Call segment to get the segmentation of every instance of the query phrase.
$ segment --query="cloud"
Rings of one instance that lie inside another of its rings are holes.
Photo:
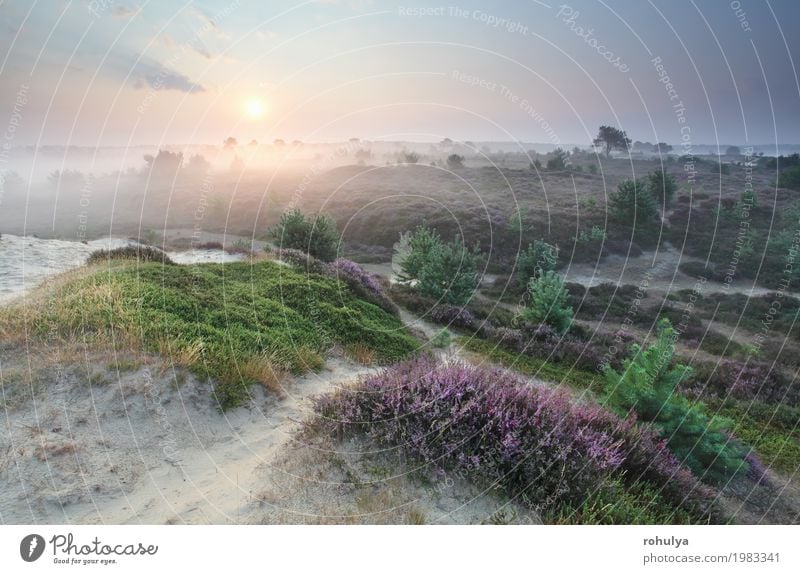
[[[111,12],[113,16],[118,18],[125,19],[129,18],[135,14],[136,12],[132,9],[120,4],[115,4],[113,7]]]
[[[138,89],[143,89],[147,87],[156,90],[173,90],[188,93],[201,93],[206,91],[204,87],[191,81],[187,76],[176,71],[170,69],[156,62],[141,61],[136,64],[134,72],[130,75],[134,78],[134,87]]]

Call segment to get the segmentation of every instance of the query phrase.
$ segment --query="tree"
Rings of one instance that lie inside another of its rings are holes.
[[[527,225],[525,222],[528,216],[528,209],[520,206],[511,216],[507,222],[506,229],[510,234],[520,235],[533,229],[533,225]]]
[[[653,198],[665,208],[669,206],[677,190],[677,185],[673,176],[667,173],[662,169],[658,169],[647,176],[649,191]]]
[[[748,471],[748,464],[744,459],[746,452],[743,446],[725,433],[729,422],[720,418],[706,415],[701,403],[690,403],[686,397],[678,393],[678,385],[690,376],[691,368],[673,362],[675,342],[678,335],[665,318],[659,324],[657,341],[644,350],[638,345],[633,345],[631,357],[624,360],[620,374],[607,364],[604,369],[606,381],[605,403],[623,417],[633,413],[640,422],[654,424],[678,460],[687,466],[702,479],[714,483],[724,482],[736,475]]]
[[[660,142],[656,145],[656,149],[657,153],[663,154],[667,154],[671,152],[673,150],[673,146],[670,145],[664,142]]]
[[[419,281],[417,287],[423,293],[449,304],[462,306],[467,303],[479,285],[480,279],[478,271],[478,266],[480,259],[477,249],[473,252],[468,249],[459,237],[448,243],[440,243],[433,245],[423,263],[419,272]]]
[[[223,145],[224,149],[230,149],[235,148],[238,144],[237,139],[233,137],[229,137],[224,140]]]
[[[548,324],[562,334],[567,332],[572,322],[574,311],[568,303],[569,295],[560,276],[553,271],[547,271],[536,277],[530,279],[528,285],[528,291],[530,298],[529,304],[522,310],[521,317],[526,321],[533,324]]]
[[[166,150],[159,150],[156,156],[150,155],[145,155],[144,158],[146,164],[144,175],[154,180],[171,180],[175,178],[183,163],[183,156],[182,152],[170,152]]]
[[[363,164],[370,160],[372,156],[371,150],[366,148],[360,148],[354,152],[354,156],[359,164]]]
[[[396,259],[401,271],[400,276],[401,280],[409,281],[418,279],[420,272],[432,249],[443,243],[437,231],[428,227],[424,221],[413,233],[408,232],[401,234],[400,241],[395,245]]]
[[[778,176],[778,186],[784,188],[791,189],[796,191],[800,190],[800,167],[794,166],[796,167],[791,167],[780,172]]]
[[[618,191],[611,194],[609,198],[609,208],[613,216],[620,221],[632,224],[639,223],[649,223],[655,220],[659,213],[657,204],[648,188],[648,182],[644,179],[638,180],[625,180],[619,184]]]
[[[297,208],[283,213],[278,224],[269,230],[269,236],[280,248],[295,249],[300,250],[318,259],[325,261],[331,261],[336,258],[337,252],[338,233],[332,220],[323,215],[316,216],[313,220],[309,219]]]
[[[604,149],[605,156],[609,158],[611,151],[616,149],[621,150],[627,150],[631,144],[631,140],[627,136],[625,132],[612,126],[600,126],[597,137],[593,141],[593,145]]]
[[[190,175],[204,175],[212,168],[210,163],[202,154],[196,154],[191,156],[185,168],[188,170]]]
[[[548,170],[562,170],[566,169],[568,153],[560,147],[555,149],[552,153],[553,155],[547,161],[546,165]]]
[[[403,155],[403,162],[407,164],[415,164],[419,162],[420,156],[416,152],[410,151],[412,152],[403,152],[402,157]]]
[[[728,156],[733,156],[737,157],[741,156],[741,151],[739,147],[737,146],[729,146],[726,150],[725,155]]]
[[[533,243],[528,245],[527,250],[519,254],[517,258],[516,272],[517,280],[521,289],[527,289],[531,279],[535,279],[548,272],[555,270],[558,258],[558,248],[542,240],[535,240]]]
[[[452,154],[447,157],[447,165],[449,169],[457,169],[463,167],[464,157],[460,155],[456,154]]]

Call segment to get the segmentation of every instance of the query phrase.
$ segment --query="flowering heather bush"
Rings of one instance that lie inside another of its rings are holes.
[[[342,281],[357,294],[394,315],[398,315],[398,309],[386,295],[377,276],[367,272],[358,264],[348,259],[339,258],[326,266],[326,274]]]
[[[401,447],[435,469],[455,468],[477,479],[502,486],[509,494],[538,509],[567,504],[579,504],[594,490],[601,488],[611,473],[620,472],[626,481],[647,480],[663,490],[670,502],[692,509],[698,518],[707,512],[712,491],[698,484],[691,473],[678,465],[663,443],[650,430],[640,428],[632,421],[622,420],[597,405],[571,402],[569,394],[564,391],[530,385],[506,371],[459,364],[440,364],[430,357],[422,357],[396,365],[365,380],[356,387],[318,398],[315,406],[319,422],[328,430],[339,433],[365,432],[380,442]]]
[[[293,249],[281,249],[276,252],[277,257],[282,261],[293,266],[303,269],[310,273],[322,275],[340,280],[357,295],[394,315],[398,315],[398,309],[386,295],[380,282],[376,276],[367,272],[355,262],[341,258],[331,263],[325,263],[299,250]]]
[[[706,364],[698,366],[694,375],[685,384],[686,393],[696,397],[733,398],[743,400],[756,400],[767,403],[782,403],[794,406],[800,404],[800,384],[794,383],[781,373],[766,363],[752,361],[744,362],[733,360],[722,360],[715,364]]]
[[[356,392],[344,391],[320,398],[315,410],[339,431],[365,431],[380,441],[401,446],[437,469],[455,466],[502,485],[513,495],[519,495],[536,504],[552,501],[578,501],[623,460],[619,445],[612,437],[589,424],[596,406],[572,405],[566,393],[522,384],[507,372],[464,365],[440,366],[432,359],[423,358],[400,364],[366,380]]]
[[[469,329],[475,326],[475,319],[472,313],[465,308],[456,305],[444,304],[435,305],[431,310],[430,315],[431,320],[437,323],[447,325],[453,327],[459,327]]]
[[[510,350],[532,357],[555,362],[565,362],[578,369],[589,371],[595,370],[597,366],[603,359],[597,345],[570,335],[560,336],[554,328],[544,324],[533,324],[527,323],[519,329],[501,327],[494,329],[482,330],[482,335]]]
[[[297,249],[284,248],[275,250],[274,254],[278,260],[293,266],[304,270],[309,273],[325,274],[326,264],[322,262],[302,251]]]

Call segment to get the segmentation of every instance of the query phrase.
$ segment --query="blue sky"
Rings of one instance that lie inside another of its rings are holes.
[[[130,0],[6,2],[0,4],[1,123],[17,112],[21,119],[14,144],[118,145],[164,143],[217,143],[228,136],[269,142],[275,138],[328,141],[350,138],[436,140],[446,137],[457,139],[587,143],[601,122],[622,126],[634,140],[680,142],[682,137],[694,143],[800,143],[800,93],[795,66],[800,64],[800,3],[792,1],[573,1],[567,4],[530,1],[436,3],[353,0],[305,2],[232,0],[189,2]],[[671,100],[652,62],[659,57],[678,97]],[[686,119],[680,124],[672,105],[682,102]],[[247,114],[254,100],[266,112],[262,115]],[[26,88],[24,109],[17,103],[20,88]]]

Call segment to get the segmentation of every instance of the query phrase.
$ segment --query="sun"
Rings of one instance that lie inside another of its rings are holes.
[[[254,98],[247,101],[245,105],[245,111],[247,116],[251,119],[256,120],[262,118],[266,111],[266,107],[263,101],[256,98]]]

